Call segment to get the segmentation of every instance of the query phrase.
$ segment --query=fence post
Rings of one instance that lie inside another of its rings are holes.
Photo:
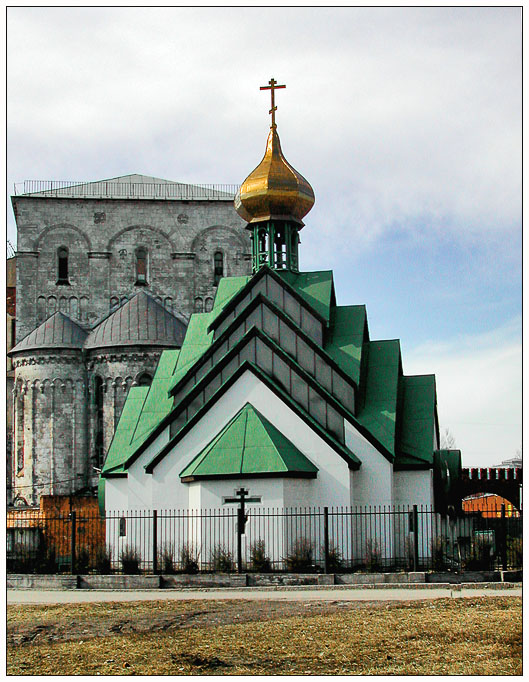
[[[324,507],[324,570],[325,574],[329,574],[329,527],[328,523],[329,517],[329,512],[328,507]]]
[[[502,568],[504,571],[507,570],[507,526],[506,511],[505,504],[501,504],[501,554]]]
[[[157,511],[155,508],[153,511],[153,528],[152,541],[153,563],[153,573],[156,574],[158,573],[158,560],[157,562],[158,557],[157,550],[158,542],[157,533],[158,529],[157,516]]]
[[[418,507],[415,503],[413,506],[413,568],[415,573],[418,569],[419,561],[419,544],[418,521]]]
[[[71,526],[71,575],[75,574],[76,570],[76,514],[75,510],[70,512]]]

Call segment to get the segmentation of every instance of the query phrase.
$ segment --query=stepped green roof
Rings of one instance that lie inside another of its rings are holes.
[[[387,341],[371,341],[369,344],[364,406],[357,416],[359,422],[378,440],[395,456],[395,441],[397,410],[398,388],[400,369],[400,344],[398,340],[391,340]]]
[[[301,295],[303,299],[319,313],[329,325],[331,312],[331,306],[335,304],[333,282],[333,275],[332,271],[321,271],[301,273],[295,273],[286,270],[281,272],[281,270],[276,272]]]
[[[325,346],[325,350],[350,377],[359,385],[360,381],[360,369],[363,343],[366,326],[366,310],[364,305],[356,306],[333,306],[331,313],[329,334]]]
[[[398,461],[399,465],[419,463],[433,464],[433,452],[435,421],[436,398],[435,375],[422,375],[420,376],[401,376],[402,393],[401,426]]]
[[[295,475],[315,477],[318,470],[284,435],[248,402],[211,442],[180,474],[181,479],[200,479],[222,477],[231,477],[267,475]]]
[[[389,459],[398,456],[397,464],[420,467],[431,464],[435,423],[435,383],[433,377],[403,377],[399,341],[369,341],[365,306],[336,306],[331,271],[296,273],[270,271],[275,278],[280,278],[300,295],[319,317],[329,322],[324,341],[324,350],[361,389],[357,396],[356,424]],[[163,351],[151,388],[141,402],[138,391],[130,392],[123,415],[102,472],[114,473],[125,470],[126,464],[156,434],[173,407],[173,400],[168,393],[211,346],[214,340],[213,322],[228,313],[230,304],[244,296],[251,280],[264,274],[260,271],[257,275],[225,278],[220,281],[212,312],[192,315],[181,351]],[[218,461],[220,451],[235,465],[221,445],[215,439],[216,447],[203,453],[203,458],[194,462],[193,474],[186,469],[186,476],[201,475],[211,466],[220,471]],[[293,399],[277,384],[277,390],[286,403],[294,403]],[[245,467],[250,465],[243,448],[240,452],[239,464]],[[348,450],[346,456],[357,467],[361,462]],[[341,453],[344,446],[336,445]]]
[[[124,453],[129,452],[131,437],[137,424],[150,387],[146,386],[137,386],[131,388],[126,399],[120,419],[115,432],[103,466],[103,471],[107,472],[111,470],[115,471],[120,468],[125,460]]]

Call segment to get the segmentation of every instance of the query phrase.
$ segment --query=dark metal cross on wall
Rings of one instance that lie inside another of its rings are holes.
[[[275,90],[278,89],[286,88],[286,85],[277,85],[277,81],[273,78],[271,78],[268,86],[261,86],[259,90],[271,90],[271,108],[269,112],[272,116],[272,127],[276,127],[275,118],[275,111],[277,110],[277,106],[275,106]]]

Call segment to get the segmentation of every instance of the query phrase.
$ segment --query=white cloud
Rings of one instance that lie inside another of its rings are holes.
[[[441,344],[429,344],[406,352],[403,361],[405,374],[435,373],[436,377],[440,429],[449,428],[456,440],[457,447],[462,450],[463,462],[465,466],[491,466],[514,456],[521,446],[522,430],[522,365],[521,320],[517,317],[508,324],[482,335],[466,335]]]
[[[172,180],[237,183],[256,165],[264,148],[268,103],[258,87],[272,75],[287,83],[288,90],[279,97],[278,119],[286,156],[313,183],[318,201],[312,219],[320,221],[322,233],[349,240],[357,251],[397,223],[405,226],[426,215],[425,231],[451,230],[455,239],[517,229],[520,219],[520,120],[521,100],[520,13],[514,8],[288,8],[11,8],[8,13],[8,106],[10,177],[16,181],[34,177],[64,178],[64,166],[79,179],[96,179],[119,160],[135,166],[119,171],[159,173],[162,168]]]

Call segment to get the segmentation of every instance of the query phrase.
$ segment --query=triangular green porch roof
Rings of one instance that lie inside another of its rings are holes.
[[[222,477],[295,475],[302,477],[315,477],[318,470],[284,435],[248,402],[210,443],[204,448],[180,474],[180,478],[191,480]]]

